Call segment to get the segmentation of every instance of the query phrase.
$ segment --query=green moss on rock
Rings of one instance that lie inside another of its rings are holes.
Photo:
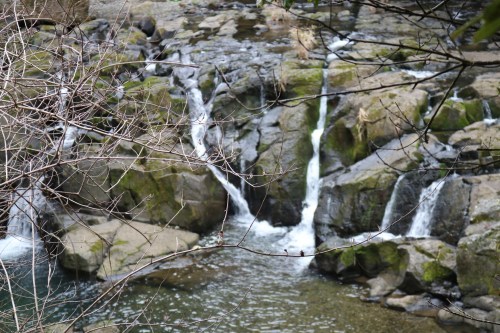
[[[429,262],[423,263],[422,267],[423,269],[423,273],[422,277],[423,281],[428,283],[437,282],[441,282],[449,280],[453,280],[456,274],[450,269],[441,265],[440,265],[439,261],[431,261]]]
[[[440,131],[459,130],[475,122],[482,120],[484,117],[482,104],[480,100],[476,99],[468,101],[462,101],[456,102],[450,99],[449,98],[439,110],[430,127],[433,130]],[[428,122],[432,116],[428,116],[424,119]]]

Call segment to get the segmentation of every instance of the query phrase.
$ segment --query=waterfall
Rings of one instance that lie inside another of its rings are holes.
[[[316,128],[311,135],[311,140],[313,148],[313,155],[308,163],[307,174],[306,178],[307,182],[306,195],[303,204],[302,216],[299,225],[293,228],[287,235],[285,239],[288,247],[293,249],[302,250],[309,253],[313,251],[315,246],[315,241],[313,224],[314,214],[318,205],[319,189],[321,183],[320,176],[320,162],[319,158],[320,140],[324,130],[327,110],[327,96],[322,96],[320,100],[319,117]],[[323,68],[323,84],[321,94],[324,95],[327,93],[327,80],[328,70]]]
[[[422,190],[419,199],[420,204],[414,217],[410,228],[406,236],[411,237],[426,237],[430,236],[432,224],[432,218],[434,209],[436,205],[439,194],[445,182],[444,178],[434,182],[428,187]]]
[[[383,219],[381,225],[381,230],[386,230],[391,225],[393,217],[394,205],[395,205],[398,194],[400,187],[401,182],[406,174],[403,174],[398,177],[392,193],[390,199],[385,208]]]
[[[482,104],[484,113],[484,119],[483,121],[488,125],[494,124],[496,121],[493,117],[491,109],[489,104],[486,100],[482,100]]]
[[[203,101],[202,93],[198,87],[197,80],[190,78],[195,75],[193,68],[190,68],[178,69],[178,76],[187,91],[187,97],[190,116],[191,128],[191,137],[197,156],[202,160],[207,162],[207,166],[225,189],[229,195],[234,206],[238,219],[249,221],[254,219],[249,209],[248,204],[242,194],[226,177],[217,167],[210,163],[210,158],[205,145],[205,137],[207,133],[209,120],[212,106],[212,98],[206,105]],[[190,63],[189,56],[186,55],[181,58],[182,62],[186,64]]]
[[[36,225],[39,212],[47,210],[48,203],[40,188],[42,179],[30,188],[18,188],[12,195],[11,200],[12,204],[9,210],[9,219],[7,227],[7,234],[5,239],[0,240],[0,259],[13,259],[22,255],[34,246],[37,247],[41,244],[36,229]]]
[[[463,100],[462,98],[458,97],[458,89],[454,89],[453,92],[453,96],[448,99],[452,100],[454,102],[462,102]]]

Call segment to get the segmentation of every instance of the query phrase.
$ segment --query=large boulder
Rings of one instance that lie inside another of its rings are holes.
[[[403,282],[405,274],[405,270],[408,263],[408,256],[404,250],[399,250],[397,242],[388,241],[386,242],[375,242],[367,244],[348,246],[345,241],[340,241],[332,238],[322,244],[317,248],[317,252],[328,251],[324,253],[316,255],[315,260],[317,266],[321,271],[326,272],[342,280],[349,281],[361,276],[369,277],[368,284],[372,287],[371,296],[383,296],[393,291]]]
[[[376,230],[384,214],[385,207],[391,195],[392,189],[398,177],[397,170],[407,170],[416,166],[416,160],[421,156],[418,150],[418,137],[415,133],[395,140],[384,146],[378,152],[353,165],[341,175],[333,174],[324,178],[320,189],[319,205],[315,213],[314,223],[317,237],[324,240],[333,234],[344,236]]]
[[[87,273],[94,273],[103,263],[115,236],[116,232],[121,225],[121,221],[113,220],[109,222],[97,225],[89,226],[77,223],[69,228],[66,233],[61,239],[62,251],[59,259],[62,266],[70,270],[79,271]]]
[[[421,122],[421,114],[427,109],[428,93],[422,90],[401,87],[388,90],[378,90],[362,94],[349,95],[340,107],[340,116],[325,130],[323,150],[328,154],[328,150],[336,151],[345,165],[349,165],[365,157],[378,146],[381,146],[411,130]],[[380,79],[388,75],[380,74]]]
[[[468,178],[462,177],[449,177],[444,183],[438,195],[435,207],[432,216],[432,222],[431,234],[448,243],[456,245],[463,235],[464,229],[469,225],[469,217],[468,212],[470,208],[471,185]],[[453,209],[448,209],[453,206]]]
[[[143,222],[175,225],[196,232],[206,232],[222,221],[225,213],[227,195],[222,186],[208,168],[188,160],[188,156],[194,153],[188,144],[181,147],[175,146],[175,137],[170,137],[165,131],[162,136],[145,135],[130,142],[120,142],[110,162],[99,158],[95,160],[89,159],[65,165],[59,175],[60,182],[55,189],[67,197],[71,203],[84,207],[95,207],[107,209],[111,206],[117,214]],[[88,156],[99,156],[103,146],[99,145],[91,145],[92,149],[87,151]],[[79,145],[79,150],[84,149],[85,145]],[[158,151],[172,151],[172,153],[164,153]]]
[[[456,281],[456,251],[454,247],[436,239],[412,240],[407,240],[399,238],[387,241],[379,241],[375,238],[367,243],[349,246],[348,241],[333,237],[318,246],[315,261],[319,269],[343,280],[352,280],[362,276],[370,279],[366,281],[370,288],[370,297],[378,297],[387,295],[399,288],[409,294],[419,293],[426,291],[450,298],[457,297],[456,291],[448,288]],[[359,244],[360,238],[355,239]]]
[[[97,277],[103,279],[108,279],[114,276],[128,273],[158,258],[169,254],[187,250],[193,246],[198,242],[199,236],[190,232],[163,227],[136,222],[130,222],[121,225],[119,229],[117,230],[105,261],[99,268],[97,272]]]
[[[110,182],[114,185],[111,191],[111,196],[117,200],[116,206],[118,211],[132,217],[139,221],[175,225],[191,231],[200,232],[208,231],[215,225],[223,220],[226,204],[226,194],[222,186],[208,168],[202,167],[197,167],[186,162],[171,162],[179,160],[179,156],[171,154],[160,154],[142,163],[127,163],[127,161],[115,161],[108,164]]]
[[[489,175],[485,175],[469,177],[465,178],[465,181],[471,184],[471,191],[468,215],[472,224],[483,222],[500,222],[500,174],[493,174]]]
[[[132,221],[114,219],[109,221],[100,217],[78,215],[70,216],[72,224],[64,229],[60,244],[62,249],[58,258],[62,266],[69,270],[95,274],[102,279],[108,279],[116,275],[129,273],[142,265],[169,254],[189,249],[198,242],[199,236],[191,232]]]
[[[489,175],[452,177],[445,182],[439,194],[432,218],[432,226],[431,235],[451,244],[457,244],[460,238],[464,236],[467,227],[471,224],[479,224],[482,222],[496,222],[500,221],[500,193],[498,189],[500,186],[500,174],[491,174]],[[455,207],[451,211],[449,207]]]
[[[458,244],[457,259],[457,276],[458,284],[463,294],[467,296],[494,295],[500,296],[500,284],[498,279],[499,267],[498,253],[500,236],[500,223],[495,223],[482,231],[477,228],[473,228],[479,233],[474,233],[461,239]]]
[[[432,292],[436,283],[450,285],[456,282],[456,249],[452,246],[436,239],[423,239],[408,242],[399,246],[399,249],[405,250],[409,256],[409,261],[406,270],[404,282],[398,287],[402,290],[411,294],[426,291]]]
[[[261,211],[259,215],[279,225],[294,225],[299,223],[301,218],[302,202],[305,196],[306,188],[306,177],[308,161],[312,155],[312,146],[309,133],[315,119],[313,112],[306,105],[302,104],[295,107],[285,107],[272,111],[277,117],[273,126],[267,126],[261,130],[261,140],[258,147],[260,154],[251,173],[255,176],[250,180],[256,186],[250,190],[251,201],[250,206],[253,212]],[[269,124],[266,120],[265,124]]]
[[[500,137],[498,134],[500,130],[500,122],[496,122],[492,124],[482,121],[478,121],[452,134],[447,142],[453,146],[453,147],[461,149],[461,155],[465,159],[479,159],[479,162],[487,167],[492,165],[493,161],[500,161],[500,154],[498,149],[500,149]]]
[[[465,127],[475,122],[482,120],[484,117],[483,105],[481,101],[477,99],[456,101],[449,98],[442,106],[442,107],[425,117],[425,122],[430,122],[431,118],[434,117],[430,125],[430,129],[437,131],[447,131],[463,129]]]

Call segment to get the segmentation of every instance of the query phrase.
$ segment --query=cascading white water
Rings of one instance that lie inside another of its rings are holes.
[[[11,200],[12,204],[9,210],[9,219],[7,227],[7,233],[5,239],[0,240],[0,258],[4,260],[12,259],[21,256],[34,246],[39,246],[40,240],[36,228],[36,224],[39,212],[47,210],[48,203],[40,188],[41,180],[39,180],[32,188],[20,188],[13,193]]]
[[[403,174],[398,177],[389,201],[386,206],[381,226],[381,230],[384,230],[388,228],[392,222],[394,206],[396,202],[396,198],[397,198],[400,187],[401,182],[406,174]]]
[[[327,110],[327,96],[323,96],[327,93],[327,80],[328,70],[323,68],[323,84],[321,94],[323,95],[320,100],[319,117],[316,128],[311,135],[311,140],[313,148],[313,155],[309,162],[306,177],[307,181],[306,196],[303,205],[301,220],[298,226],[294,227],[286,236],[285,241],[289,249],[300,250],[310,253],[314,250],[315,245],[315,241],[313,224],[314,214],[318,204],[320,181],[320,162],[319,158],[320,146],[320,140],[324,130]]]
[[[9,210],[9,220],[7,226],[7,231],[5,239],[0,240],[0,258],[5,259],[12,259],[22,255],[28,250],[39,246],[40,241],[38,233],[36,229],[38,216],[40,212],[45,212],[51,207],[43,194],[41,189],[43,176],[29,188],[20,188],[13,192],[11,199],[12,204]],[[62,135],[47,151],[49,154],[70,149],[74,144],[78,136],[84,131],[60,121],[54,127],[48,127],[44,129],[44,133],[50,133],[62,131]],[[58,74],[61,84],[59,91],[59,100],[58,115],[64,118],[68,95],[68,90],[64,85],[64,78],[62,74]]]
[[[207,133],[210,114],[211,113],[212,99],[206,105],[203,101],[202,93],[198,87],[198,82],[194,79],[180,77],[181,81],[186,89],[189,110],[190,114],[191,130],[191,137],[197,156],[204,161],[208,161],[207,166],[222,185],[228,193],[234,206],[238,220],[253,220],[254,218],[250,212],[247,202],[239,190],[232,184],[228,180],[220,170],[209,162],[209,154],[207,154],[207,149],[205,145],[205,137]],[[182,56],[182,62],[186,64],[190,63],[188,56]]]
[[[434,182],[426,188],[422,190],[419,199],[420,204],[414,217],[410,228],[406,235],[406,236],[411,237],[426,237],[430,236],[431,232],[433,211],[436,205],[439,194],[442,188],[445,183],[445,179],[441,179]]]
[[[496,121],[493,117],[491,109],[489,103],[485,100],[482,101],[482,102],[484,114],[484,120],[483,120],[486,124],[491,125],[489,124],[494,124]]]

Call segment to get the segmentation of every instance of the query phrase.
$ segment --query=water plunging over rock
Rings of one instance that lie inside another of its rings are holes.
[[[313,155],[308,165],[307,172],[307,183],[306,196],[303,202],[302,216],[301,221],[286,237],[286,241],[290,247],[306,251],[310,251],[314,249],[315,244],[314,229],[313,225],[314,215],[318,204],[320,181],[320,161],[319,157],[320,145],[320,140],[324,130],[325,122],[327,111],[327,96],[321,96],[319,111],[319,117],[316,128],[311,134],[311,138],[313,149]],[[327,83],[326,78],[328,74],[328,69],[323,69],[323,85],[321,93],[323,95],[327,94]]]
[[[37,223],[40,213],[47,210],[49,205],[39,186],[40,182],[30,188],[20,188],[15,191],[12,196],[12,204],[9,211],[9,219],[7,227],[7,235],[4,240],[0,240],[0,258],[5,259],[13,259],[23,255],[31,248],[40,246],[40,242],[37,230]]]
[[[400,187],[401,183],[404,178],[405,174],[402,174],[397,180],[392,193],[389,201],[386,206],[384,213],[384,215],[381,226],[381,229],[384,230],[389,228],[393,218],[393,211]]]
[[[196,74],[194,70],[190,68],[182,68],[177,70],[177,74],[187,91],[187,96],[190,114],[191,126],[191,137],[197,156],[202,160],[208,162],[207,166],[212,172],[229,194],[237,214],[240,219],[247,220],[254,220],[251,214],[246,201],[241,193],[227,178],[217,167],[210,163],[210,158],[205,145],[205,137],[207,133],[211,110],[212,105],[210,100],[206,105],[203,101],[202,93],[198,87],[198,82],[193,78]],[[184,54],[181,58],[182,62],[186,64],[190,63],[189,56]]]
[[[446,180],[441,179],[434,182],[428,187],[423,190],[420,196],[419,201],[420,205],[412,222],[410,229],[407,234],[408,237],[427,237],[431,235],[432,220],[433,212],[440,192]]]

